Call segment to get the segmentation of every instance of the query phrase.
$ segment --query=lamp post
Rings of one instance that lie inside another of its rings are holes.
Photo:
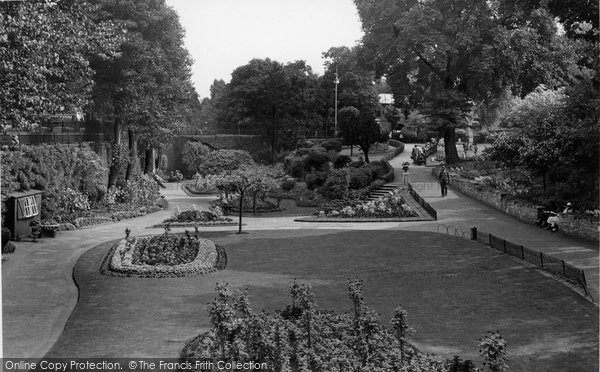
[[[336,66],[335,78],[334,82],[335,86],[335,91],[334,118],[334,136],[337,137],[338,133],[337,125],[337,121],[338,109],[337,110],[338,101],[337,97],[338,91],[338,87],[339,81],[337,68]]]

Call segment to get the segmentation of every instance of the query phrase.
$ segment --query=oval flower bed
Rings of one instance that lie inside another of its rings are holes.
[[[357,204],[353,206],[347,206],[338,210],[332,210],[327,213],[323,211],[318,212],[318,217],[359,218],[386,218],[409,217],[417,217],[418,215],[416,211],[409,205],[407,203],[396,189],[393,194],[374,200]]]
[[[183,235],[166,233],[149,237],[143,237],[124,239],[119,243],[112,254],[109,264],[109,269],[123,274],[146,276],[182,276],[190,274],[205,274],[216,270],[223,254],[211,240],[199,238],[187,233]]]

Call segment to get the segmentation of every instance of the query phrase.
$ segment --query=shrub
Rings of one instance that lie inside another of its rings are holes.
[[[281,189],[282,189],[285,191],[289,191],[293,189],[295,187],[296,183],[294,180],[288,179],[284,181],[283,181],[281,185]]]
[[[397,140],[393,139],[389,139],[388,142],[389,145],[397,148],[399,147],[403,147],[404,145],[403,143]]]
[[[342,150],[342,141],[338,139],[333,139],[331,140],[325,141],[320,144],[326,151],[330,151],[341,152]]]
[[[182,152],[182,160],[188,171],[193,174],[198,172],[200,164],[204,162],[206,157],[210,152],[210,148],[203,144],[199,142],[187,142],[184,146]]]
[[[352,162],[348,165],[351,167],[357,168],[361,167],[366,164],[364,160],[360,160]]]
[[[313,171],[311,170],[322,171],[329,169],[329,157],[326,153],[318,152],[313,152],[308,155],[304,162],[306,171]]]
[[[338,168],[336,169],[347,167],[352,161],[352,159],[347,155],[342,155],[344,154],[340,155],[335,159],[334,166],[334,168]]]
[[[336,169],[329,173],[329,175],[323,186],[319,188],[318,193],[324,197],[328,199],[345,199],[348,195],[349,175],[348,170],[344,169]]]
[[[65,189],[70,188],[85,196],[91,205],[100,202],[106,191],[105,186],[106,182],[107,170],[98,155],[86,146],[74,147],[66,145],[43,145],[39,146],[23,146],[22,151],[2,151],[1,162],[1,186],[3,201],[9,193],[20,190],[27,190],[33,188],[43,190],[41,214],[42,219],[47,220],[63,215],[67,216],[66,212],[61,210]]]
[[[359,189],[370,185],[373,180],[372,173],[370,169],[366,168],[357,168],[349,167],[349,189]]]
[[[264,311],[255,311],[251,309],[246,292],[231,291],[226,283],[216,283],[217,297],[207,305],[212,328],[189,343],[181,352],[182,362],[214,359],[216,355],[228,360],[240,355],[250,355],[258,363],[266,363],[274,371],[397,371],[408,370],[417,372],[443,370],[443,361],[423,353],[404,340],[408,333],[402,335],[395,330],[388,330],[380,321],[378,314],[365,303],[361,282],[356,280],[347,282],[350,311],[343,313],[321,310],[315,301],[310,284],[293,282],[290,287],[291,300],[286,308],[274,315]]]
[[[305,164],[305,158],[300,157],[302,158],[294,158],[291,163],[290,167],[288,171],[288,174],[296,178],[302,178],[306,175]]]
[[[328,172],[314,172],[316,173],[311,173],[306,176],[305,179],[306,184],[308,189],[311,190],[315,190],[315,189],[320,187],[324,184],[327,179]]]
[[[238,169],[247,166],[251,166],[255,164],[251,156],[247,151],[239,150],[225,150],[218,150],[208,153],[203,162],[197,166],[198,173],[203,175],[214,174],[220,174]]]

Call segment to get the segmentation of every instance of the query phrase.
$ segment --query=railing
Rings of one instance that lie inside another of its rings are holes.
[[[427,202],[415,191],[410,183],[409,182],[408,189],[411,195],[434,219],[435,220],[437,220],[437,211]]]
[[[42,134],[30,133],[20,134],[18,136],[19,144],[26,145],[55,144],[73,144],[85,142],[103,142],[109,140],[109,137],[104,135],[103,133],[59,133],[55,134],[45,133]],[[11,145],[14,137],[10,135],[0,135],[0,143],[4,145]]]
[[[584,270],[576,267],[560,259],[511,242],[490,233],[480,232],[475,226],[471,230],[471,239],[490,246],[502,252],[526,261],[554,274],[558,275],[576,284],[580,285],[587,295],[593,300],[587,286]]]

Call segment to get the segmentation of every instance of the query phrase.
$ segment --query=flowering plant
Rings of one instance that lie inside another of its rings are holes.
[[[356,204],[353,206],[346,206],[342,208],[332,210],[327,213],[319,213],[318,217],[343,217],[348,218],[355,217],[378,218],[409,217],[415,217],[417,214],[412,207],[409,206],[397,190],[393,194],[374,200],[369,201]]]

